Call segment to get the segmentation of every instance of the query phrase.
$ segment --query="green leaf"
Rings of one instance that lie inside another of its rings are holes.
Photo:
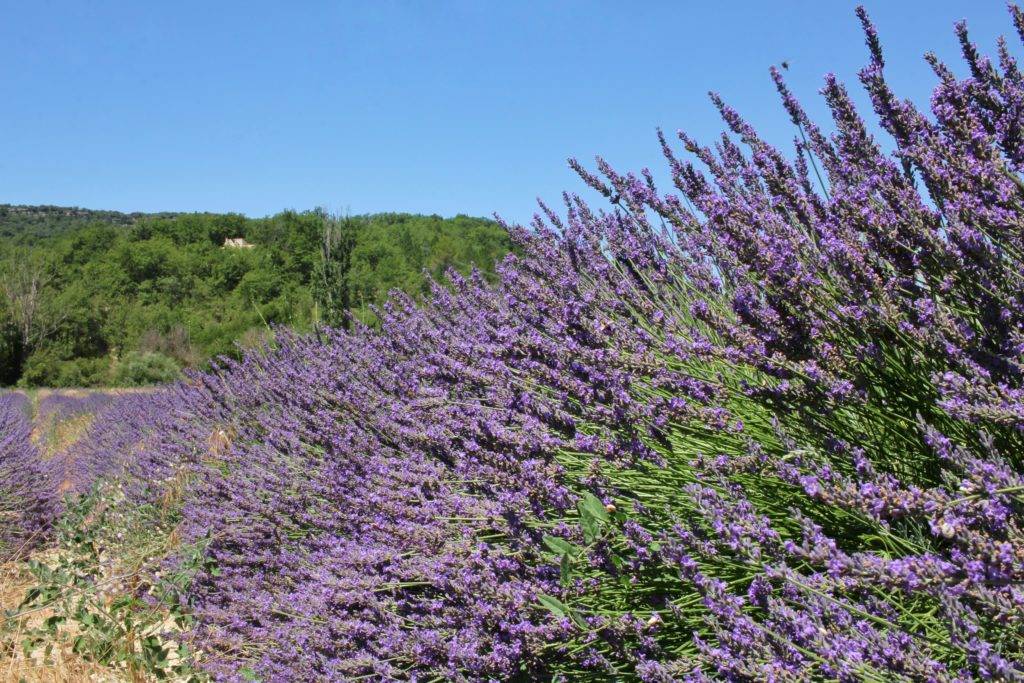
[[[570,618],[576,625],[582,629],[589,629],[589,626],[585,620],[583,613],[575,609],[571,609],[569,613]]]
[[[109,608],[111,612],[117,612],[129,608],[134,603],[135,599],[133,595],[123,595],[115,599]]]
[[[551,551],[561,555],[579,556],[580,551],[576,546],[561,538],[548,535],[545,535],[542,540]]]
[[[581,526],[583,531],[584,539],[588,544],[592,543],[597,539],[600,534],[600,526],[599,522],[588,514],[581,514]]]
[[[560,581],[563,586],[568,586],[571,580],[572,560],[568,554],[564,554],[561,559],[560,566]]]
[[[240,670],[241,675],[245,680],[252,681],[258,681],[259,679],[255,671],[250,667],[245,667]]]
[[[591,543],[600,536],[602,525],[610,521],[609,515],[603,503],[593,493],[585,492],[577,503],[577,508],[580,515],[580,521],[586,542]]]
[[[42,592],[39,587],[34,587],[28,590],[23,601],[19,604],[19,608],[27,606],[32,603],[41,596]]]
[[[556,616],[559,617],[565,617],[569,609],[566,605],[556,598],[545,594],[542,594],[537,597],[539,602]]]
[[[581,499],[577,504],[581,514],[588,514],[600,522],[607,523],[610,519],[608,511],[602,501],[590,492],[584,492]]]

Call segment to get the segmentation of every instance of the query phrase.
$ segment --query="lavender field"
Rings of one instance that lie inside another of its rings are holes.
[[[497,266],[497,282],[453,272],[424,302],[396,292],[376,314],[380,323],[300,335],[279,327],[266,346],[155,391],[0,395],[0,552],[12,577],[0,639],[0,679],[50,680],[354,681],[358,680],[949,681],[1024,680],[1024,76],[1005,42],[991,59],[976,51],[964,25],[956,25],[968,77],[931,58],[936,80],[929,108],[919,108],[889,88],[879,35],[860,10],[867,49],[860,80],[874,111],[858,112],[845,85],[827,76],[822,91],[833,120],[813,122],[774,69],[783,115],[792,120],[796,147],[776,150],[715,94],[726,132],[709,143],[666,131],[659,139],[673,187],[660,189],[651,170],[621,173],[603,161],[570,164],[607,201],[595,206],[568,192],[560,208],[544,206],[531,226],[507,225],[518,247]],[[1006,26],[1024,41],[1024,14],[1013,6]]]

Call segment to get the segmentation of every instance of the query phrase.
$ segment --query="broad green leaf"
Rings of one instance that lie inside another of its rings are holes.
[[[572,561],[569,554],[564,554],[561,559],[560,566],[560,578],[562,586],[568,586],[571,578]]]
[[[585,541],[589,544],[596,540],[600,533],[600,523],[588,513],[583,513],[581,516],[581,525],[583,532]]]
[[[607,523],[610,518],[607,510],[599,498],[589,492],[584,492],[582,497],[578,504],[581,514],[588,514],[602,522]]]
[[[537,597],[539,602],[556,616],[559,617],[565,617],[569,609],[566,605],[556,598],[545,594],[542,594]]]
[[[548,535],[543,536],[544,543],[551,551],[561,555],[568,555],[577,556],[580,551],[576,546],[561,538]]]
[[[589,624],[585,621],[583,613],[575,609],[571,609],[569,615],[571,619],[576,625],[582,629],[590,629]]]

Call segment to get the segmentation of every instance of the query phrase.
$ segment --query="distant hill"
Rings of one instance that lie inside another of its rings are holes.
[[[139,385],[174,378],[182,368],[205,367],[212,357],[240,354],[240,347],[264,344],[275,324],[306,332],[323,325],[346,325],[350,314],[373,325],[376,307],[395,289],[420,298],[452,267],[465,273],[475,266],[487,277],[495,276],[494,263],[513,248],[509,234],[494,221],[461,215],[453,217],[396,213],[335,217],[318,210],[251,218],[238,214],[182,213],[143,214],[61,207],[1,205],[0,210],[0,385],[53,386]]]
[[[73,229],[96,223],[126,226],[132,225],[144,218],[172,218],[181,214],[172,212],[146,213],[137,212],[127,213],[122,212],[47,205],[22,205],[0,204],[0,237],[28,239],[58,235]]]

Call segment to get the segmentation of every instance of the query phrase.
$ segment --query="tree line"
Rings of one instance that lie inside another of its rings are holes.
[[[427,290],[429,277],[440,278],[448,267],[466,272],[474,265],[490,278],[496,261],[512,248],[508,234],[493,221],[460,215],[453,218],[394,213],[339,217],[321,211],[287,211],[258,220],[235,214],[136,214],[96,213],[43,207],[34,214],[29,207],[5,207],[0,213],[0,384],[43,387],[143,385],[175,379],[183,368],[200,368],[217,356],[237,356],[240,349],[264,343],[275,324],[309,332],[316,324],[345,325],[350,314],[372,324],[374,307],[394,288],[419,296]]]

